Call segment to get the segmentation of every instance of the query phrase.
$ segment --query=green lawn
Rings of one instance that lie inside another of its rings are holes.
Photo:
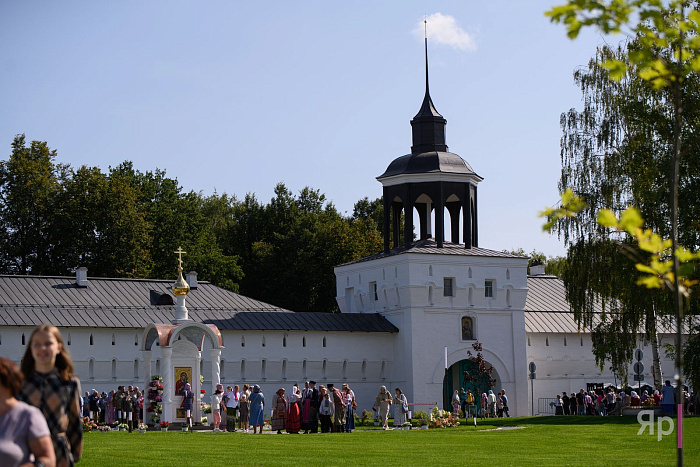
[[[176,431],[137,433],[85,433],[84,454],[79,466],[141,465],[145,466],[178,465],[198,466],[241,465],[300,465],[304,464],[353,465],[425,465],[429,463],[440,465],[515,465],[519,466],[608,465],[626,465],[663,466],[676,465],[676,434],[670,435],[659,441],[647,431],[638,437],[639,425],[635,417],[528,417],[490,420],[487,425],[500,426],[516,425],[526,427],[518,430],[476,431],[468,424],[456,428],[401,431],[358,430],[352,433],[304,435],[258,435],[238,433],[185,433]],[[684,465],[700,465],[700,418],[684,418]]]

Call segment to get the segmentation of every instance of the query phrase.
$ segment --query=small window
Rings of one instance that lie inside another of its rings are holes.
[[[564,338],[564,346],[567,346],[567,339],[565,335]]]
[[[135,381],[138,381],[139,377],[139,360],[135,358],[133,368],[134,373],[133,377]]]
[[[306,379],[307,377],[307,361],[305,358],[302,363],[302,379]]]
[[[385,361],[383,360],[381,361],[380,376],[380,380],[385,380]]]
[[[283,360],[282,363],[282,380],[285,381],[287,380],[287,360]]]
[[[265,347],[266,345],[265,336],[262,336],[262,347]]]
[[[347,364],[347,360],[344,360],[342,370],[342,379],[344,380],[348,379],[346,378]]]
[[[322,346],[325,348],[327,345],[327,341],[325,336],[323,337]]]
[[[88,363],[88,379],[90,380],[94,380],[94,360],[95,359],[91,358]]]
[[[583,336],[581,336],[580,339],[580,345],[583,346],[584,344],[583,340]]]
[[[156,374],[159,375],[161,374],[161,363],[160,359],[156,359]]]
[[[369,284],[370,300],[375,302],[378,301],[377,283],[375,282],[370,282]]]
[[[225,361],[226,360],[222,359],[220,361],[220,377],[221,381],[225,381]]]
[[[25,334],[23,333],[21,337],[21,345],[25,345]]]
[[[545,340],[545,345],[548,346],[549,346],[549,340],[548,335]]]
[[[324,359],[322,363],[322,377],[325,381],[326,377],[327,361],[327,360]]]
[[[493,296],[493,281],[491,280],[486,280],[484,283],[485,293],[485,297],[488,298],[492,298]]]
[[[135,334],[135,346],[138,346],[138,334]]]
[[[116,380],[117,378],[117,363],[116,359],[112,359],[111,364],[111,376],[112,380]]]
[[[286,334],[283,338],[283,347],[286,347],[287,345],[287,338]]]
[[[112,334],[112,342],[111,340],[113,347],[115,344],[115,336],[116,335]]]
[[[472,278],[472,270],[470,266],[468,269],[468,278]]]
[[[444,278],[444,282],[443,295],[446,296],[450,297],[454,296],[454,278]]]
[[[93,335],[91,334],[89,338],[89,345],[93,345],[94,341],[93,340]]]
[[[306,337],[303,337],[302,342],[302,346],[305,347],[306,347]]]
[[[506,271],[506,279],[509,280],[510,280],[510,271],[508,268]]]
[[[244,358],[240,363],[240,376],[241,380],[245,381],[245,378],[246,362]]]
[[[530,346],[531,346],[531,341],[529,335],[527,338],[527,345]]]
[[[245,337],[243,336],[241,336],[241,347],[245,347]]]
[[[67,345],[71,345],[71,335],[72,334],[68,333],[67,340]]]
[[[361,378],[364,382],[366,379],[366,371],[367,361],[365,360],[363,360],[361,367]]]
[[[266,361],[264,358],[261,362],[261,380],[263,380],[263,382],[266,378]]]

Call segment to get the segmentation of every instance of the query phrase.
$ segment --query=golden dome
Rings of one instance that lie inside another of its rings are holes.
[[[187,295],[190,289],[189,285],[187,283],[184,279],[180,270],[179,276],[172,288],[172,292],[176,295]]]

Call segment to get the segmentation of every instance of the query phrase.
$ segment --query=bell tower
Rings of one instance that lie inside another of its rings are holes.
[[[412,142],[411,153],[393,160],[384,173],[377,178],[383,186],[384,228],[384,250],[386,254],[392,249],[400,247],[410,247],[413,242],[413,209],[417,210],[419,218],[419,240],[434,238],[438,248],[442,248],[445,241],[445,208],[450,214],[450,229],[451,243],[464,243],[466,249],[478,246],[477,199],[477,184],[484,179],[476,174],[469,164],[458,155],[448,151],[445,134],[447,121],[436,109],[429,92],[429,72],[426,34],[425,43],[425,95],[420,109],[411,121],[412,131]],[[460,216],[462,220],[462,242],[460,242]],[[434,233],[431,223],[433,211],[435,220]],[[403,213],[403,233],[400,220]]]

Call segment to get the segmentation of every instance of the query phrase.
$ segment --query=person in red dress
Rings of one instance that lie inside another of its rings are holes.
[[[301,428],[301,420],[298,401],[300,401],[302,396],[298,386],[295,384],[292,388],[287,401],[286,424],[286,432],[292,434],[298,434]]]

